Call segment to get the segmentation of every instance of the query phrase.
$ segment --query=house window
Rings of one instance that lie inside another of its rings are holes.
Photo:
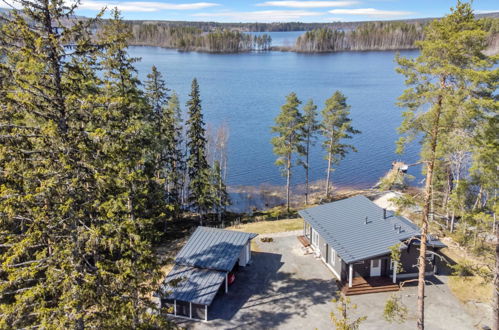
[[[372,267],[375,268],[379,267],[379,259],[373,259],[372,262]]]

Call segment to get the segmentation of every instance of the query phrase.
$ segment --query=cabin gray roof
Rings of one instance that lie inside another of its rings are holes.
[[[392,211],[386,211],[387,218],[384,218],[384,210],[363,195],[353,197],[299,211],[299,213],[339,255],[347,264],[387,254],[391,252],[389,248],[394,245],[414,236],[420,236],[420,228],[404,217],[395,215]]]
[[[175,262],[178,265],[180,265],[227,272],[231,271],[237,261],[242,250],[247,242],[257,236],[256,234],[220,229],[199,226],[195,231],[181,250],[177,255]]]
[[[161,289],[163,295],[167,295],[167,299],[177,300],[187,302],[191,302],[197,304],[210,305],[217,293],[226,276],[225,272],[220,271],[196,268],[185,266],[175,265],[166,278]]]

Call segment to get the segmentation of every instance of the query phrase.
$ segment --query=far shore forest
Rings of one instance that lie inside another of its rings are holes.
[[[415,20],[407,21],[369,22],[353,24],[344,23],[304,26],[299,25],[292,27],[313,28],[299,37],[294,46],[272,46],[272,40],[269,34],[253,35],[240,32],[243,26],[247,30],[254,31],[255,27],[250,24],[239,26],[204,23],[178,22],[150,22],[132,21],[127,23],[133,34],[129,44],[144,46],[157,46],[178,49],[184,51],[198,51],[214,53],[231,53],[275,50],[308,53],[320,53],[327,52],[350,51],[392,50],[417,49],[416,41],[424,39],[424,28],[432,20]],[[483,19],[483,27],[489,34],[487,40],[489,52],[499,52],[499,18],[489,17]],[[264,26],[271,31],[275,31],[272,25]],[[285,24],[278,31],[288,31]],[[287,23],[290,29],[294,23]]]
[[[207,32],[202,22],[193,26],[153,24],[123,20],[117,10],[111,10],[112,19],[81,19],[62,1],[25,0],[21,9],[0,13],[0,257],[0,329],[23,328],[134,328],[167,329],[175,327],[150,297],[166,276],[162,271],[170,260],[158,251],[175,251],[175,241],[185,237],[198,225],[224,227],[234,222],[253,222],[295,217],[297,209],[342,198],[334,188],[334,168],[350,153],[357,151],[349,139],[359,133],[350,117],[349,95],[333,90],[324,105],[300,99],[299,91],[289,91],[272,128],[272,144],[276,159],[276,171],[281,170],[286,187],[286,203],[271,210],[237,214],[226,212],[231,202],[226,188],[228,128],[223,125],[209,131],[203,117],[202,88],[194,78],[188,100],[184,106],[155,65],[141,82],[134,64],[140,60],[129,56],[127,46],[141,44],[213,52],[233,52],[271,49],[271,40],[264,34],[256,38],[216,24]],[[420,140],[420,160],[425,178],[424,188],[408,187],[406,174],[394,170],[381,179],[376,192],[399,190],[400,196],[392,201],[401,213],[409,215],[421,228],[417,306],[418,318],[413,327],[425,329],[425,265],[427,233],[448,238],[476,260],[452,265],[456,276],[477,278],[473,285],[492,285],[493,329],[499,330],[499,260],[498,185],[499,133],[498,57],[487,50],[497,40],[498,18],[475,18],[471,4],[459,1],[444,18],[432,20],[345,25],[343,30],[314,24],[298,39],[295,51],[318,52],[323,51],[418,48],[418,57],[396,56],[397,72],[405,78],[405,90],[395,102],[404,110],[399,129],[400,139],[393,144],[401,154],[408,143]],[[311,198],[308,179],[310,149],[319,139],[328,168],[323,187]],[[305,170],[307,181],[302,205],[291,205],[293,172]],[[389,300],[387,320],[404,319],[396,300]],[[337,328],[350,329],[347,313],[332,318]],[[299,23],[288,23],[278,29],[303,28]],[[349,304],[340,297],[339,310]]]

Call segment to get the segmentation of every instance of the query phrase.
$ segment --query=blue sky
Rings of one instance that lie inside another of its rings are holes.
[[[456,1],[442,0],[341,0],[334,1],[318,0],[297,0],[291,1],[279,0],[275,1],[253,0],[174,0],[165,1],[159,0],[140,1],[138,0],[122,1],[93,0],[82,0],[78,14],[86,16],[94,16],[101,7],[118,7],[125,19],[210,21],[227,22],[282,22],[291,21],[316,22],[379,20],[430,17],[439,17],[449,12],[449,8],[455,5]],[[499,0],[474,0],[473,7],[477,13],[499,11]]]

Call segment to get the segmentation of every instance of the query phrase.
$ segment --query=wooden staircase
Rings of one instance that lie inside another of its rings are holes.
[[[344,282],[341,290],[346,296],[372,293],[385,292],[399,291],[400,288],[398,284],[394,284],[390,277],[372,277],[368,278],[360,277],[354,277],[352,281],[352,287],[348,287],[348,282]]]

